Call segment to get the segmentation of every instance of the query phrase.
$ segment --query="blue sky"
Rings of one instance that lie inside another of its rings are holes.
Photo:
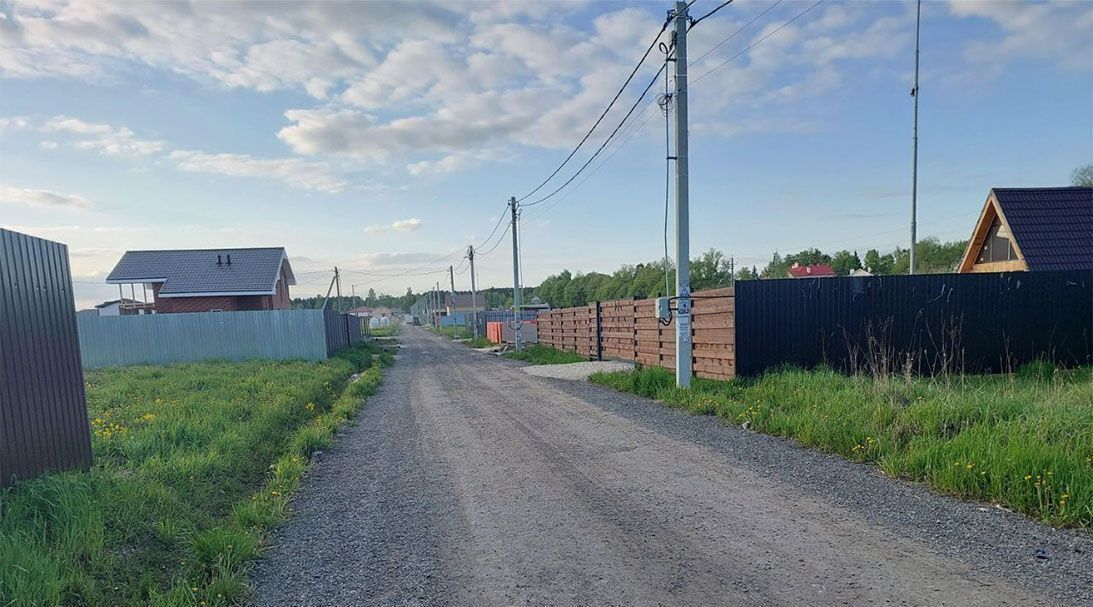
[[[320,293],[333,265],[349,269],[343,284],[385,292],[425,289],[445,274],[382,278],[373,275],[444,269],[461,255],[429,263],[487,237],[510,195],[522,196],[552,171],[602,110],[664,20],[667,2],[182,4],[0,2],[0,225],[69,244],[79,306],[87,306],[117,293],[100,282],[125,249],[286,245],[301,282],[294,295]],[[763,265],[774,250],[891,248],[905,244],[910,193],[914,3],[738,0],[691,31],[691,251],[716,247],[747,265]],[[919,235],[965,239],[990,187],[1066,185],[1071,169],[1093,161],[1093,5],[1086,2],[937,2],[923,3]],[[662,255],[665,118],[648,98],[597,162],[558,197],[525,211],[522,229],[525,284],[559,271],[608,271]],[[505,243],[479,261],[479,285],[511,284],[511,253]],[[613,128],[641,88],[634,85],[604,122]],[[663,58],[656,50],[634,84],[645,85]],[[611,130],[603,129],[573,161],[576,169]],[[699,0],[691,11],[700,16],[717,3]]]

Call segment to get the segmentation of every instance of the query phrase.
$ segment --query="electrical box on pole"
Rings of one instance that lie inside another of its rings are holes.
[[[656,299],[656,309],[657,319],[663,323],[667,323],[671,321],[670,301],[670,297],[660,297]]]
[[[692,368],[691,300],[689,280],[689,217],[688,202],[689,192],[688,163],[687,32],[690,22],[687,11],[688,3],[677,0],[674,14],[675,90],[674,95],[676,167],[676,253],[677,266],[676,281],[676,386],[689,387],[691,382]]]

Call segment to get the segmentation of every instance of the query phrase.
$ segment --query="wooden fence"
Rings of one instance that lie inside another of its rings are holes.
[[[90,368],[137,364],[162,364],[216,359],[237,360],[264,358],[285,360],[298,359],[322,361],[335,352],[362,340],[360,319],[328,310],[275,310],[115,316],[82,316],[78,318],[80,345],[85,367]]]
[[[655,299],[625,299],[600,302],[584,306],[546,311],[539,314],[539,343],[558,349],[577,353],[592,358],[608,358],[634,361],[646,366],[675,367],[675,321],[663,326],[655,316]],[[734,292],[732,287],[695,293],[692,308],[692,367],[696,376],[717,379],[728,379],[735,376],[735,349]]]
[[[83,372],[81,366],[67,247],[62,244],[0,229],[0,485],[7,485],[14,479],[28,479],[47,471],[90,467],[92,457]]]

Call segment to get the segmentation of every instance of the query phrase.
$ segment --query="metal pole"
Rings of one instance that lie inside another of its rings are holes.
[[[468,247],[468,257],[470,265],[470,270],[472,314],[472,335],[476,341],[478,337],[477,308],[476,281],[474,259],[474,250],[473,245]]]
[[[918,153],[918,118],[919,96],[919,49],[921,14],[921,0],[918,0],[916,12],[916,37],[915,60],[915,80],[912,94],[914,98],[913,162],[912,195],[911,210],[909,265],[909,274],[915,274],[916,268],[917,215],[917,175]]]
[[[521,334],[521,328],[522,324],[520,311],[521,303],[521,295],[519,269],[517,223],[518,223],[517,212],[518,205],[515,197],[510,197],[512,244],[514,286],[513,295],[513,309],[514,317],[513,330],[514,328],[515,349],[520,350],[522,345]]]
[[[454,272],[452,265],[449,266],[450,283],[451,289],[452,307],[448,311],[449,314],[452,314],[456,305],[455,298]]]
[[[691,382],[692,366],[691,306],[689,276],[688,146],[687,91],[687,31],[689,24],[686,2],[677,0],[675,12],[675,85],[674,102],[675,112],[676,186],[676,258],[677,262],[676,285],[676,378],[677,386],[688,388]]]
[[[339,271],[337,267],[334,268],[336,285],[337,301],[335,306],[335,310],[339,311],[341,307],[342,299],[340,284],[340,276]]]

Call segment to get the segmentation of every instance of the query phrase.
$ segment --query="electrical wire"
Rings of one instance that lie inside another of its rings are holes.
[[[499,246],[502,241],[503,243],[504,237],[508,232],[511,226],[511,224],[502,232],[502,236],[489,249],[483,252],[476,251],[476,257],[480,258],[485,256],[489,254]]]
[[[726,6],[733,2],[733,0],[726,0],[715,8],[704,15],[698,19],[692,20],[688,27],[688,32],[692,29],[699,23],[703,20],[711,16]]]
[[[664,250],[664,260],[665,296],[671,294],[669,270],[668,231],[669,217],[670,195],[671,154],[670,139],[670,121],[669,117],[672,98],[669,88],[667,69],[665,69],[664,79],[665,89],[662,100],[658,100],[658,104],[663,112],[665,120],[665,183],[663,240]],[[665,68],[669,59],[669,53],[665,53]]]
[[[576,146],[556,169],[542,182],[531,191],[519,198],[517,202],[521,202],[530,197],[542,188],[555,177],[585,143],[607,115],[637,73],[660,38],[667,28],[670,20],[666,19],[638,62],[615,95],[602,113]]]
[[[693,86],[714,72],[722,68],[741,56],[745,54],[758,45],[772,36],[776,34],[824,2],[824,0],[817,0],[816,2],[787,21],[777,28],[773,30],[740,51],[728,59],[689,82]]]
[[[783,2],[783,0],[777,0],[765,9],[739,28],[720,41],[701,55],[694,59],[689,60],[692,65],[696,64],[703,59],[711,54],[719,48],[738,35]]]
[[[631,116],[635,110],[665,70],[665,66],[663,64],[643,90],[641,94],[609,136],[604,141],[590,158],[568,179],[560,186],[549,194],[531,203],[526,203],[521,206],[533,206],[551,198],[575,180],[599,155],[604,149],[613,139]]]
[[[488,243],[495,233],[502,222],[505,218],[508,207],[508,203],[506,203],[505,210],[499,216],[498,221],[493,228],[488,236],[483,240],[483,244],[475,248],[481,248],[485,246],[485,243]]]

